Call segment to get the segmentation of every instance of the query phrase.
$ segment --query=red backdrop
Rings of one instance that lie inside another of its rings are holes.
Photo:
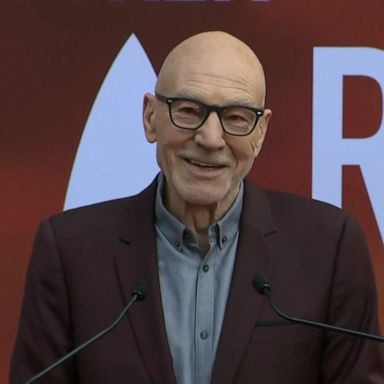
[[[363,3],[357,0],[330,0],[254,1],[248,0],[216,1],[72,0],[22,1],[10,0],[1,4],[0,21],[1,58],[0,157],[1,190],[0,209],[0,301],[1,305],[0,350],[0,382],[6,382],[10,354],[16,330],[27,263],[36,227],[41,219],[62,209],[72,165],[85,123],[95,98],[108,70],[126,39],[135,32],[157,72],[169,49],[185,37],[203,30],[225,30],[238,36],[254,48],[264,64],[268,81],[267,104],[274,112],[265,146],[252,171],[252,178],[260,185],[311,196],[312,168],[312,102],[313,48],[323,46],[367,46],[384,49],[382,13],[382,0],[373,0]],[[345,166],[343,173],[343,207],[358,217],[364,229],[372,255],[379,292],[381,323],[384,328],[384,248],[360,166]],[[351,137],[371,136],[378,128],[382,117],[382,95],[376,83],[366,78],[350,77],[344,81],[344,135]],[[356,110],[365,111],[363,116],[356,114]]]

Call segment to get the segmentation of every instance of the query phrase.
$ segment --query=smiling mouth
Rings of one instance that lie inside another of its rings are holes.
[[[224,168],[224,165],[221,164],[207,163],[186,158],[185,157],[185,161],[189,164],[202,168],[211,169],[219,169]]]

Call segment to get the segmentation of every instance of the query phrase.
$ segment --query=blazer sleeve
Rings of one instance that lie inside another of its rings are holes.
[[[24,296],[18,332],[11,361],[10,376],[10,384],[23,384],[33,376],[64,355],[73,348],[71,340],[71,323],[69,315],[69,305],[64,274],[60,258],[60,254],[50,221],[46,220],[41,224],[35,241],[34,248],[28,269]],[[41,379],[39,383],[73,384],[77,382],[73,360],[57,368],[47,375],[47,379]]]
[[[361,231],[356,221],[347,215],[340,235],[335,262],[333,281],[327,322],[333,324],[348,328],[377,334],[380,333],[378,322],[377,303],[375,280],[371,265],[370,256]],[[382,343],[328,332],[325,339],[322,366],[322,382],[328,384],[384,384],[384,352]]]

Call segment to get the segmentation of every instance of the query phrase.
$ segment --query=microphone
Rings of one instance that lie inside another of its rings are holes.
[[[63,363],[73,356],[75,355],[88,346],[101,338],[111,331],[122,319],[126,314],[133,304],[138,301],[143,301],[146,296],[146,288],[144,280],[137,280],[134,285],[131,295],[131,299],[116,319],[116,320],[103,330],[91,338],[87,340],[74,349],[64,356],[31,378],[26,384],[30,384],[35,382],[39,379],[46,375],[50,372],[55,368]]]
[[[252,281],[253,285],[257,292],[266,297],[274,312],[284,319],[289,321],[307,326],[314,327],[330,331],[333,331],[351,336],[359,337],[361,338],[368,339],[380,342],[384,342],[384,337],[368,333],[362,332],[327,324],[294,317],[286,314],[279,309],[275,304],[272,298],[271,293],[271,287],[268,281],[265,276],[259,273],[256,273]]]

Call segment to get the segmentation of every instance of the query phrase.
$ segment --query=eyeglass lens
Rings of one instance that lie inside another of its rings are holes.
[[[171,116],[173,121],[177,126],[188,129],[194,129],[201,125],[203,121],[207,118],[210,111],[206,106],[197,102],[189,100],[177,100],[172,102],[170,110],[171,110]],[[228,107],[218,111],[221,122],[224,128],[228,133],[239,134],[245,134],[252,130],[255,124],[257,117],[256,113],[249,109],[241,107]]]

